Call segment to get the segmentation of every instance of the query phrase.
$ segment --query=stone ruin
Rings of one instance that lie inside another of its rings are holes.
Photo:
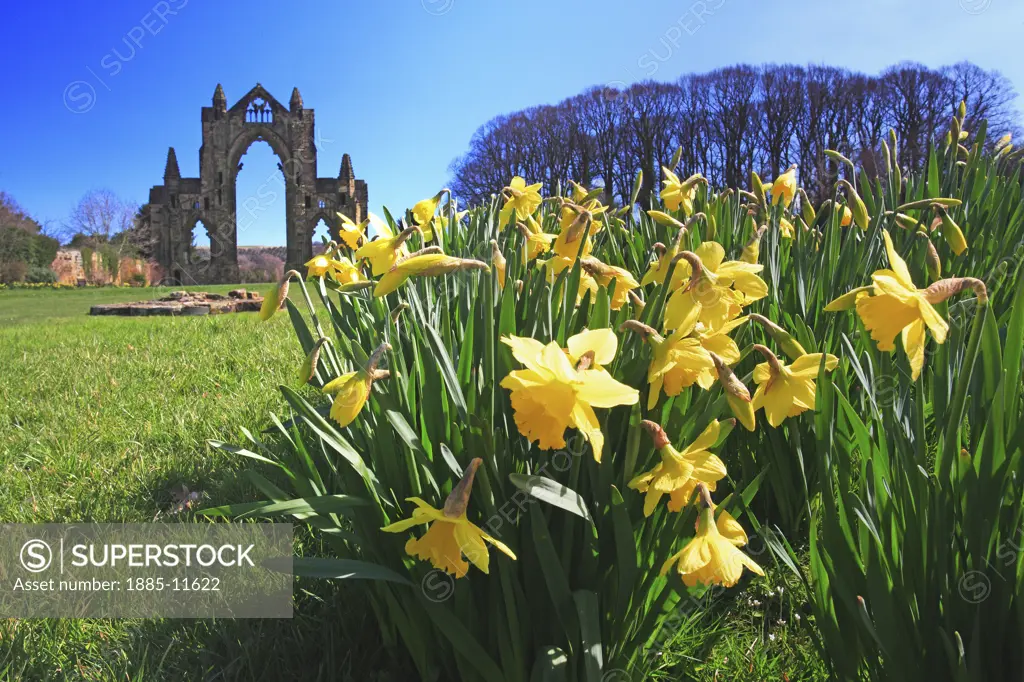
[[[242,312],[256,312],[260,310],[264,299],[258,293],[236,288],[225,295],[218,293],[174,291],[163,298],[126,303],[95,305],[90,308],[90,315],[151,316],[196,316]]]
[[[217,84],[211,107],[201,108],[202,142],[199,152],[199,177],[182,177],[174,148],[168,149],[163,184],[151,188],[148,205],[155,244],[155,258],[162,270],[165,283],[184,284],[234,283],[240,281],[238,261],[238,232],[279,196],[278,185],[261,186],[259,196],[236,197],[236,180],[246,150],[256,141],[266,141],[279,158],[283,184],[287,235],[286,269],[296,269],[313,256],[312,237],[319,220],[326,222],[333,240],[339,240],[340,212],[358,224],[368,213],[368,191],[366,182],[355,177],[350,156],[344,153],[337,177],[320,177],[314,109],[305,107],[298,89],[294,88],[287,108],[259,83],[230,108],[222,86]],[[210,260],[198,258],[193,247],[192,230],[201,220],[210,237]]]

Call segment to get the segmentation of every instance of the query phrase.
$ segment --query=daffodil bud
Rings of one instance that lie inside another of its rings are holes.
[[[697,483],[697,491],[698,493],[697,498],[705,511],[713,513],[715,508],[715,505],[712,500],[710,490],[708,486],[703,482]]]
[[[867,230],[869,225],[870,217],[866,205],[852,184],[844,179],[839,181],[846,191],[847,197],[851,207],[855,224],[863,230]]]
[[[937,206],[949,208],[960,206],[963,202],[959,199],[951,198],[934,198],[932,199],[925,199],[903,203],[895,209],[896,213],[918,210],[926,210]]]
[[[290,280],[293,275],[301,280],[301,276],[296,270],[288,270],[267,294],[264,299],[259,312],[259,316],[262,321],[269,320],[283,305],[288,293]]]
[[[806,352],[799,342],[788,332],[780,326],[768,319],[758,314],[752,314],[748,317],[754,321],[759,323],[790,359],[794,360],[806,354]]]
[[[393,322],[397,322],[401,315],[401,313],[410,308],[409,303],[403,301],[390,310],[390,318]]]
[[[829,149],[825,149],[824,153],[827,157],[838,163],[841,163],[847,166],[852,170],[855,168],[854,163],[848,158],[837,151]]]
[[[751,238],[744,248],[740,257],[740,261],[752,264],[757,264],[759,257],[759,247],[762,236],[767,230],[767,226],[763,225],[755,229]]]
[[[716,369],[719,381],[725,393],[727,401],[733,414],[748,431],[754,431],[756,423],[750,394],[748,389],[735,375],[731,368],[715,353],[710,353]]]
[[[643,182],[643,170],[640,170],[635,177],[631,194],[631,198],[630,205],[635,205]]]
[[[927,240],[926,263],[929,276],[934,280],[939,280],[941,277],[941,260],[933,242],[924,233],[920,233],[921,237]]]
[[[942,234],[947,243],[957,256],[961,255],[968,247],[966,240],[960,228],[952,219],[944,207],[938,204],[933,204],[933,208],[937,215],[941,220],[941,228]]]
[[[482,459],[478,457],[472,460],[466,468],[460,481],[452,490],[445,502],[443,509],[444,516],[451,518],[459,518],[466,512],[468,505],[476,472],[482,464]]]
[[[894,213],[893,216],[897,225],[902,228],[908,230],[917,230],[920,223],[921,222],[917,219],[902,213]]]
[[[311,380],[315,374],[318,364],[322,346],[330,340],[325,337],[320,337],[305,358],[299,370],[296,385],[299,387],[303,386]]]
[[[959,141],[960,137],[961,129],[961,121],[958,117],[954,116],[951,123],[949,134],[949,139]]]
[[[966,101],[962,99],[959,105],[958,110],[959,117],[962,119],[966,116]]]
[[[679,146],[675,152],[672,158],[671,163],[671,167],[674,171],[674,169],[678,168],[680,162],[684,151],[682,146]]]
[[[637,320],[628,320],[620,325],[619,329],[620,333],[629,330],[638,334],[646,341],[656,347],[664,342],[664,338],[653,328]]]
[[[491,262],[495,269],[500,290],[504,288],[507,262],[500,250],[498,246],[497,241],[492,239],[490,243],[492,253]]]
[[[654,210],[650,210],[646,212],[655,222],[664,226],[680,230],[685,229],[684,224],[674,218],[670,215],[661,211]]]
[[[650,436],[656,450],[660,450],[670,445],[670,441],[662,426],[655,422],[650,420],[642,420],[641,425]]]
[[[801,200],[801,216],[803,220],[807,225],[811,225],[815,222],[816,214],[812,203],[803,188],[798,189]]]
[[[988,301],[987,288],[984,282],[975,278],[948,278],[934,283],[922,292],[924,297],[931,304],[941,303],[966,289],[972,289],[975,293],[980,302],[984,303]]]

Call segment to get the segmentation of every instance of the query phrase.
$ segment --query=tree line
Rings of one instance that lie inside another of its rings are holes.
[[[948,130],[950,119],[961,100],[967,103],[966,131],[973,132],[982,120],[988,121],[988,141],[1020,131],[1014,88],[1003,74],[963,62],[934,70],[915,63],[898,63],[875,77],[832,66],[737,65],[702,74],[688,74],[671,83],[644,81],[627,88],[595,87],[555,105],[538,106],[494,118],[479,128],[470,140],[469,150],[451,163],[452,187],[463,203],[486,200],[518,174],[532,183],[541,181],[549,194],[572,179],[588,187],[603,186],[607,203],[623,202],[639,171],[643,170],[642,203],[657,187],[661,169],[681,147],[680,169],[685,175],[700,172],[715,186],[746,187],[752,169],[768,180],[798,163],[802,185],[817,201],[830,195],[839,169],[824,153],[827,148],[841,152],[874,177],[882,163],[881,144],[895,130],[901,166],[919,169],[934,138]]]

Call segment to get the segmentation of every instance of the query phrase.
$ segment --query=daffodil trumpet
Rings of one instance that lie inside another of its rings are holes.
[[[988,302],[987,290],[983,282],[974,278],[953,278],[936,281],[925,289],[918,289],[912,279],[906,263],[895,250],[889,232],[882,230],[890,268],[873,272],[871,286],[857,289],[837,298],[823,309],[830,312],[854,308],[877,344],[879,350],[890,352],[895,349],[895,337],[899,335],[910,362],[912,379],[916,381],[923,368],[926,329],[930,331],[938,344],[944,343],[950,326],[933,306],[967,289],[973,289],[981,303]]]
[[[431,241],[434,236],[434,226],[440,224],[439,221],[435,221],[435,213],[442,197],[447,193],[450,201],[451,194],[449,189],[444,188],[432,197],[417,202],[409,212],[412,223],[420,228],[423,235],[424,241]]]
[[[567,339],[568,351],[553,341],[545,345],[531,337],[503,336],[501,341],[511,348],[513,355],[526,369],[511,371],[499,384],[510,391],[510,400],[518,430],[530,441],[538,441],[541,449],[565,448],[565,430],[575,427],[586,441],[590,442],[595,460],[600,462],[603,449],[604,437],[594,409],[635,404],[639,399],[639,391],[614,379],[603,367],[614,360],[618,341],[611,329],[585,331]]]
[[[781,174],[774,180],[771,191],[772,195],[772,204],[777,205],[782,204],[783,208],[788,208],[792,202],[797,189],[796,172],[798,165],[792,164],[786,171]]]
[[[758,575],[764,575],[763,569],[738,548],[748,543],[747,535],[733,517],[723,511],[715,521],[715,506],[711,499],[709,487],[699,483],[697,490],[701,508],[696,535],[682,550],[668,559],[661,568],[661,575],[665,575],[674,566],[686,587],[719,585],[730,588],[738,583],[745,568]]]
[[[815,403],[816,381],[822,362],[826,371],[832,371],[838,364],[838,359],[835,355],[817,353],[802,355],[787,367],[769,348],[756,343],[752,348],[766,358],[766,362],[756,365],[753,376],[755,382],[758,386],[752,400],[753,410],[763,408],[769,423],[774,427],[779,427],[786,418],[797,416],[807,410],[814,409]]]
[[[727,475],[726,464],[709,450],[722,439],[722,427],[718,420],[713,420],[694,441],[681,451],[675,450],[661,425],[649,420],[642,420],[641,425],[650,436],[661,459],[650,471],[639,474],[628,483],[629,487],[645,494],[644,515],[650,518],[663,496],[669,495],[668,509],[672,512],[679,512],[689,504],[698,485],[714,490],[718,482]]]
[[[454,487],[440,510],[433,507],[420,498],[413,497],[406,499],[416,505],[411,517],[385,526],[381,530],[391,533],[404,532],[417,525],[429,525],[427,530],[420,538],[411,538],[406,542],[405,551],[409,556],[427,561],[438,570],[442,570],[458,578],[466,577],[471,563],[485,574],[489,573],[489,554],[485,543],[489,543],[515,561],[516,556],[507,546],[492,537],[467,519],[467,512],[475,475],[482,463],[481,458],[474,458],[466,468],[460,480]]]

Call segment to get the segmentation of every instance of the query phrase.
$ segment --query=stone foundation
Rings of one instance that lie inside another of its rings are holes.
[[[243,289],[235,289],[225,295],[213,293],[176,291],[163,298],[127,303],[95,305],[90,308],[90,315],[151,316],[196,316],[242,312],[258,312],[263,304],[263,297],[255,292],[250,292]]]

